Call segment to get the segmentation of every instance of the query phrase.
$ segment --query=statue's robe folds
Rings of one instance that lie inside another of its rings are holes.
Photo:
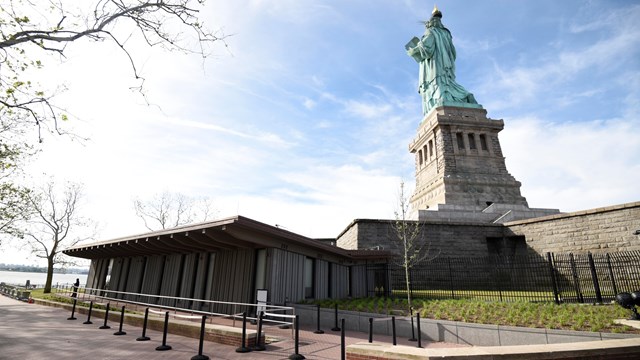
[[[451,35],[448,30],[442,27],[429,26],[421,39],[414,38],[407,46],[407,53],[420,63],[419,76],[419,86],[418,90],[422,97],[423,115],[428,114],[433,108],[445,105],[481,108],[472,94],[455,81],[455,64],[456,54]]]

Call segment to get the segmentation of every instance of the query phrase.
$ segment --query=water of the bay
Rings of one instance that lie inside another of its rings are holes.
[[[23,272],[7,271],[0,271],[0,282],[11,284],[24,285],[28,279],[32,285],[44,285],[46,281],[46,273]],[[53,278],[52,285],[60,284],[72,284],[79,278],[81,286],[86,284],[87,274],[64,274],[54,273]]]

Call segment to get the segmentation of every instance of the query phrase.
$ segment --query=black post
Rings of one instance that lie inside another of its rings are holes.
[[[341,319],[341,360],[345,360],[346,352],[345,333],[345,318]]]
[[[119,329],[118,331],[113,334],[119,336],[122,335],[126,335],[126,332],[122,331],[124,315],[125,311],[125,307],[123,304],[121,312],[121,316],[119,325]]]
[[[340,331],[340,327],[338,325],[338,305],[339,304],[335,303],[334,316],[334,328],[330,329],[333,331]]]
[[[108,320],[109,312],[110,303],[107,303],[106,308],[104,319],[104,323],[103,326],[99,327],[99,329],[110,329],[110,326],[107,325]]]
[[[146,331],[148,319],[149,310],[148,306],[145,311],[145,315],[144,317],[142,334],[140,337],[136,338],[136,341],[146,341],[150,340],[150,338],[146,336]]]
[[[583,295],[581,290],[575,262],[574,257],[572,253],[569,253],[570,263],[574,285],[574,286],[576,293],[577,298],[580,303],[584,303],[584,300]]]
[[[614,275],[611,264],[609,253],[607,253],[606,256],[609,274],[612,284],[613,290],[613,294],[618,294],[618,292],[616,284]]]
[[[254,347],[253,348],[254,351],[262,351],[266,350],[266,346],[262,344],[261,339],[264,312],[260,310],[258,318],[257,335]]]
[[[451,259],[449,257],[448,259],[449,278],[449,282],[451,294],[451,298],[454,299],[455,299],[454,287],[453,274],[451,263]]]
[[[320,306],[318,303],[317,308],[317,327],[316,331],[313,332],[316,334],[324,334],[324,331],[320,329]]]
[[[293,360],[302,360],[306,358],[303,355],[299,354],[299,315],[295,315],[295,332],[294,345],[295,353],[289,356],[288,359]]]
[[[169,311],[165,312],[165,319],[164,323],[163,336],[162,345],[159,346],[154,350],[159,351],[165,351],[170,350],[173,348],[172,347],[166,344],[167,333],[168,331]]]
[[[418,340],[415,337],[414,323],[413,316],[413,310],[414,309],[410,308],[410,314],[411,324],[412,336],[408,341],[414,342]]]
[[[191,356],[191,360],[207,360],[211,359],[207,356],[203,354],[203,344],[205,331],[206,319],[206,315],[203,315],[202,318],[200,334],[199,347],[198,354],[192,357]]]
[[[554,296],[555,303],[559,305],[560,303],[558,289],[556,281],[555,270],[553,264],[552,258],[552,254],[549,252],[547,252],[547,260],[550,272],[550,273],[552,288]]]
[[[77,300],[75,299],[74,298],[73,303],[71,315],[67,320],[74,320],[78,319],[73,315],[75,314],[76,304]]]
[[[247,347],[246,346],[246,312],[243,312],[243,316],[242,335],[242,343],[241,347],[238,347],[235,351],[239,353],[244,353],[249,352],[252,350]]]
[[[93,302],[94,301],[90,301],[90,306],[89,308],[87,320],[84,322],[82,323],[85,324],[92,324],[91,320],[90,322],[92,312]]]
[[[396,346],[397,344],[396,333],[396,329],[395,316],[392,316],[392,331],[393,345]]]
[[[369,333],[368,342],[371,343],[372,343],[373,339],[373,318],[369,318]]]
[[[420,319],[420,314],[418,311],[416,314],[417,324],[418,342],[418,348],[422,348],[421,341],[421,336]]]
[[[594,286],[596,298],[597,303],[602,304],[602,297],[597,274],[595,267],[595,265],[592,254],[589,251],[588,255],[588,259],[592,277],[592,279]]]

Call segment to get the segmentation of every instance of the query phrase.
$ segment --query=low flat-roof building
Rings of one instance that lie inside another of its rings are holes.
[[[184,226],[73,247],[63,252],[68,255],[92,260],[86,286],[90,288],[136,293],[221,301],[251,303],[255,302],[257,289],[267,289],[270,302],[275,304],[314,298],[336,298],[368,296],[367,289],[374,289],[385,284],[373,284],[374,278],[368,278],[365,264],[380,264],[385,267],[391,253],[383,251],[345,250],[326,242],[309,238],[241,216],[236,216],[219,220]],[[177,305],[192,308],[201,308],[201,303]],[[216,311],[223,309],[206,309]]]

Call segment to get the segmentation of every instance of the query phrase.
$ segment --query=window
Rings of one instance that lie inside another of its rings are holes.
[[[456,138],[458,146],[458,149],[463,150],[465,149],[463,134],[461,132],[457,132],[459,133],[456,133]]]
[[[256,257],[255,280],[255,290],[261,289],[265,289],[266,283],[267,256],[267,252],[266,249],[258,249],[256,252]]]
[[[488,148],[486,139],[486,135],[483,134],[479,135],[479,136],[481,148],[484,151],[488,151]]]
[[[349,297],[353,296],[352,285],[352,268],[350,265],[347,269],[347,296]]]
[[[306,299],[312,298],[314,297],[315,263],[315,259],[307,257],[306,256],[304,264],[304,290]]]
[[[419,150],[418,153],[419,161],[419,165],[422,165],[423,163],[423,155],[422,150]]]
[[[333,287],[333,268],[334,264],[329,262],[328,266],[328,270],[327,279],[328,279],[327,284],[327,290],[328,298],[333,298],[334,294]]]
[[[433,140],[429,140],[428,145],[429,150],[429,154],[430,158],[433,156],[434,156],[433,144]]]
[[[472,150],[478,149],[476,147],[475,137],[475,134],[471,133],[468,134],[469,148]]]
[[[109,286],[111,278],[112,269],[113,269],[114,260],[113,258],[109,260],[109,261],[106,274],[105,281],[103,288],[105,289],[109,289]]]

